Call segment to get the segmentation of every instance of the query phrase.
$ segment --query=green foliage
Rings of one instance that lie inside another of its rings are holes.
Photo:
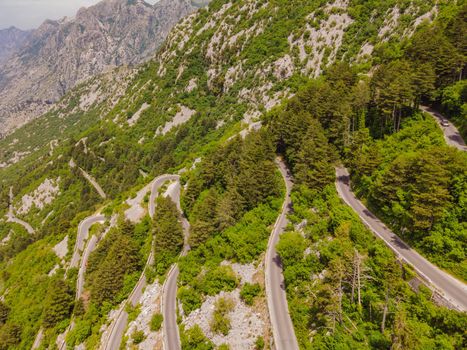
[[[157,200],[155,213],[153,223],[155,238],[155,253],[156,255],[164,251],[177,255],[182,248],[184,239],[183,236],[183,229],[180,220],[180,215],[176,205],[170,198],[166,198],[160,195]]]
[[[225,336],[229,333],[231,326],[230,319],[227,315],[234,309],[235,305],[234,300],[227,298],[220,298],[215,302],[215,307],[210,323],[210,328],[213,333],[217,333],[221,334]]]
[[[465,314],[435,306],[431,300],[431,291],[421,288],[419,293],[414,292],[405,280],[408,276],[396,261],[391,251],[365,228],[351,209],[341,203],[333,186],[328,186],[321,192],[311,191],[303,186],[297,188],[293,195],[295,212],[290,218],[294,224],[307,220],[301,229],[306,238],[298,234],[285,234],[281,236],[279,247],[297,247],[295,257],[283,260],[285,278],[289,307],[300,346],[307,349],[337,348],[363,349],[386,348],[392,346],[399,349],[452,348],[461,347],[463,328],[467,321]],[[310,331],[314,334],[312,343],[309,339]],[[304,255],[303,247],[310,251]]]
[[[171,199],[160,196],[157,200],[155,214],[153,220],[153,225],[155,238],[154,242],[155,248],[155,260],[156,272],[160,274],[164,273],[182,249],[184,242],[184,234],[180,214],[175,203]]]
[[[21,328],[19,325],[13,324],[7,324],[0,328],[0,349],[3,350],[8,350],[12,348],[13,348],[20,343],[21,339]]]
[[[11,310],[3,301],[0,301],[0,326],[3,325],[7,321],[9,314]]]
[[[91,254],[89,261],[88,276],[86,280],[91,292],[91,299],[100,305],[106,301],[113,303],[118,301],[117,297],[120,291],[124,288],[127,277],[138,270],[140,263],[139,250],[133,234],[135,229],[129,222],[124,222],[119,228],[110,232],[96,251]],[[133,284],[128,284],[131,291]],[[135,281],[130,279],[131,282]]]
[[[276,195],[278,187],[275,172],[273,147],[268,134],[261,132],[249,134],[244,142],[241,138],[236,138],[207,157],[198,167],[189,179],[187,192],[184,202],[192,224],[190,235],[190,245],[196,247],[205,242],[210,237],[235,224],[246,211],[250,210],[267,201],[268,197]]]
[[[263,350],[265,346],[265,342],[263,337],[259,336],[255,342],[255,350]]]
[[[152,316],[150,324],[150,329],[152,332],[156,332],[159,331],[162,325],[163,321],[163,315],[159,313],[157,313]]]
[[[261,288],[259,284],[257,283],[253,284],[247,283],[245,283],[242,288],[240,292],[240,296],[243,301],[248,305],[253,305],[254,300],[261,292]]]
[[[202,297],[200,293],[197,289],[189,287],[181,287],[178,292],[178,298],[182,303],[184,312],[188,314],[202,306]]]
[[[144,331],[136,331],[132,333],[132,338],[133,344],[139,344],[144,341],[145,337]]]
[[[181,330],[181,346],[183,350],[210,350],[214,349],[214,344],[206,337],[201,329],[198,325],[193,326],[195,327],[189,329],[185,331]]]
[[[70,287],[61,279],[55,279],[49,286],[47,295],[47,299],[45,302],[43,324],[45,328],[50,328],[54,326],[61,321],[69,317],[73,309],[74,303],[74,294]]]

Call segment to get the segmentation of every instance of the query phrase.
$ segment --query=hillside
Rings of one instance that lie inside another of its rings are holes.
[[[161,348],[164,338],[163,294],[177,262],[180,274],[175,282],[179,304],[175,308],[182,349],[262,349],[275,340],[268,309],[265,264],[269,238],[287,195],[275,158],[281,157],[294,181],[289,221],[277,247],[282,263],[290,315],[300,349],[362,349],[461,349],[465,341],[466,314],[454,310],[421,283],[411,266],[400,263],[390,249],[370,233],[355,214],[339,200],[334,186],[335,166],[344,164],[350,169],[355,192],[388,226],[434,263],[465,281],[466,262],[465,227],[466,155],[445,145],[440,131],[431,117],[418,111],[419,103],[431,104],[457,116],[463,102],[456,89],[463,83],[465,62],[465,5],[431,1],[349,1],[215,0],[178,22],[153,58],[140,66],[110,71],[71,89],[49,112],[0,141],[1,291],[5,317],[0,328],[0,348],[30,349],[35,339],[43,348],[60,346],[109,349],[117,343],[128,349]],[[30,225],[35,232],[30,234],[20,220]]]

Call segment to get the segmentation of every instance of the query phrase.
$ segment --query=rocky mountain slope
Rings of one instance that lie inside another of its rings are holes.
[[[197,7],[187,0],[161,0],[153,6],[141,0],[134,1],[120,0],[105,0],[93,6],[80,9],[74,18],[67,18],[57,21],[48,20],[31,33],[19,52],[8,59],[0,70],[0,128],[3,132],[22,124],[43,113],[51,102],[57,101],[61,97],[71,88],[91,77],[121,65],[134,65],[149,59],[161,44],[175,23],[181,18],[192,12]]]
[[[24,31],[19,29],[15,27],[11,27],[9,28],[0,30],[0,66],[5,62],[7,58],[17,51],[28,39],[32,31]]]
[[[148,313],[161,317],[154,301],[160,298],[160,282],[179,252],[157,244],[152,265],[149,258],[157,223],[145,217],[133,227],[120,223],[105,237],[105,230],[96,227],[90,236],[102,238],[89,261],[82,300],[73,308],[76,271],[69,270],[71,254],[58,257],[53,248],[65,241],[71,253],[82,219],[99,211],[109,219],[119,216],[122,221],[130,203],[139,200],[143,216],[151,180],[162,174],[181,174],[182,207],[191,225],[190,244],[193,249],[180,261],[179,298],[180,331],[183,349],[212,348],[255,349],[270,343],[271,335],[264,289],[264,255],[271,230],[283,201],[283,190],[273,162],[277,150],[283,152],[303,192],[294,193],[293,231],[289,258],[286,267],[297,261],[307,265],[286,275],[288,279],[299,276],[301,293],[288,293],[296,302],[289,302],[298,337],[304,345],[318,337],[337,348],[343,339],[327,336],[333,332],[354,338],[348,348],[389,348],[393,328],[405,322],[403,307],[414,307],[406,314],[416,329],[429,327],[453,344],[460,342],[459,327],[437,326],[424,309],[465,324],[465,317],[437,307],[424,294],[414,293],[400,271],[394,255],[375,240],[349,211],[343,208],[333,191],[335,148],[343,155],[355,153],[349,161],[376,164],[376,145],[355,146],[350,140],[372,139],[364,122],[381,113],[387,123],[392,118],[379,110],[368,110],[370,85],[390,86],[393,94],[399,93],[396,87],[413,88],[402,79],[413,74],[390,69],[386,78],[400,81],[372,81],[370,77],[381,63],[404,58],[401,47],[421,28],[459,11],[457,5],[419,0],[374,1],[244,0],[214,0],[209,6],[186,17],[175,26],[154,58],[134,69],[121,69],[76,86],[50,112],[0,141],[0,216],[5,219],[10,204],[16,216],[36,229],[34,237],[12,223],[0,218],[0,237],[5,243],[0,247],[1,293],[9,310],[5,326],[0,329],[0,346],[5,338],[16,348],[30,348],[36,335],[43,335],[39,342],[44,348],[65,341],[68,347],[95,349],[106,345],[106,334],[111,333],[112,322],[147,264],[148,287],[136,308],[126,309],[131,317],[123,340],[129,348],[162,347],[162,333]],[[376,277],[363,267],[369,292],[358,307],[347,299],[347,281],[330,281],[323,267],[338,277],[350,253],[377,272]],[[81,171],[91,175],[107,196],[103,200]],[[397,282],[399,294],[387,292],[379,281]],[[327,309],[314,308],[297,317],[297,308],[315,303]],[[397,112],[407,109],[407,93],[404,89]],[[324,193],[308,184],[314,181],[329,184]],[[380,327],[383,312],[387,312],[386,333]],[[169,234],[173,224],[158,229]],[[315,284],[323,285],[317,299]],[[428,136],[421,132],[415,135],[424,141]],[[405,140],[393,144],[405,148]],[[334,259],[340,253],[346,260]]]

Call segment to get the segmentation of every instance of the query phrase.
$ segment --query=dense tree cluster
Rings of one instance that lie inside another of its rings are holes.
[[[290,232],[283,234],[277,248],[283,262],[289,307],[300,346],[307,349],[459,349],[463,347],[463,333],[467,323],[465,314],[433,305],[430,290],[416,283],[415,274],[397,262],[389,249],[366,229],[352,210],[340,202],[334,188],[331,184],[319,194],[303,186],[296,188],[293,194],[294,212],[290,219],[295,224],[306,221],[299,232]]]
[[[185,196],[184,203],[192,225],[190,235],[190,245],[196,247],[203,243],[214,234],[220,232],[233,225],[248,211],[267,201],[269,197],[278,194],[278,186],[275,174],[274,153],[273,145],[266,132],[256,132],[248,135],[244,141],[239,136],[206,157],[190,177],[188,183],[188,189]]]
[[[154,241],[155,249],[155,260],[156,270],[160,272],[165,270],[173,260],[180,252],[184,243],[184,235],[180,214],[176,205],[169,197],[160,196],[157,200],[155,214],[153,220],[153,228],[155,237]]]
[[[111,231],[99,247],[92,253],[88,263],[87,277],[86,281],[91,292],[91,297],[94,302],[100,305],[105,301],[113,303],[117,301],[116,298],[123,287],[125,277],[138,270],[141,264],[138,244],[134,240],[135,227],[128,222],[125,222],[116,230]]]

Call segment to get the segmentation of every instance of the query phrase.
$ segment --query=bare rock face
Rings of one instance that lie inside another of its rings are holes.
[[[11,27],[9,28],[0,30],[0,65],[2,65],[9,57],[20,49],[23,44],[27,41],[31,34],[31,31],[24,31],[19,29],[15,27]]]
[[[197,5],[188,0],[161,0],[153,6],[142,0],[104,0],[92,7],[80,9],[73,19],[64,18],[58,21],[47,20],[38,29],[34,30],[20,50],[11,56],[0,69],[0,132],[5,132],[14,127],[19,126],[15,119],[21,120],[21,124],[36,117],[45,111],[48,105],[58,100],[71,88],[91,77],[120,65],[135,65],[151,58],[156,50],[163,42],[171,29],[180,19],[195,10]]]

